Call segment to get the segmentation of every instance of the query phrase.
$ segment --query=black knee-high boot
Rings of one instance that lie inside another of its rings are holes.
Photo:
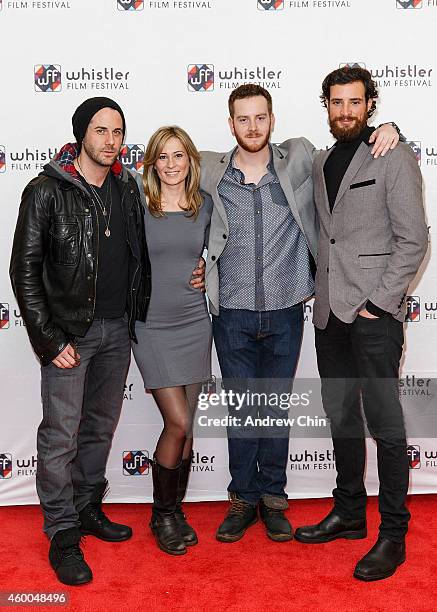
[[[182,459],[179,475],[179,480],[177,493],[176,518],[183,541],[186,546],[191,546],[198,543],[197,535],[194,529],[187,523],[185,514],[182,509],[182,502],[185,496],[191,467],[191,457],[187,459]]]
[[[174,468],[167,468],[161,465],[154,459],[152,466],[153,488],[153,496],[154,500],[150,525],[152,531],[160,549],[169,554],[176,555],[181,555],[186,553],[186,548],[181,535],[175,513],[176,509],[179,478],[181,464]]]

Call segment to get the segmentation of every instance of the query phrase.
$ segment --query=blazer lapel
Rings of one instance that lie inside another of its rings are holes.
[[[352,180],[359,170],[370,153],[369,152],[369,147],[366,143],[362,142],[358,148],[344,176],[339,188],[335,202],[333,208],[335,208],[352,182]]]
[[[290,179],[290,168],[287,168],[287,159],[278,149],[275,145],[272,145],[273,153],[273,164],[278,177],[279,182],[288,202],[293,215],[300,228],[305,236],[305,233],[301,219],[298,210],[293,190]]]

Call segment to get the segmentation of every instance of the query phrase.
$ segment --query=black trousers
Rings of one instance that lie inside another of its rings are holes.
[[[352,324],[343,323],[332,312],[325,330],[315,329],[315,337],[318,367],[322,383],[322,398],[324,409],[330,422],[334,448],[337,473],[336,487],[333,492],[334,504],[337,512],[343,519],[359,519],[365,517],[366,495],[364,480],[366,449],[362,406],[370,434],[376,442],[379,480],[379,510],[381,515],[380,534],[394,541],[401,542],[407,531],[410,515],[405,505],[409,479],[409,471],[402,408],[399,400],[398,377],[403,344],[403,325],[389,314],[375,320],[358,316]]]

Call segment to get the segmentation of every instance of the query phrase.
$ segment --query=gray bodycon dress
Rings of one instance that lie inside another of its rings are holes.
[[[211,377],[211,360],[212,330],[204,293],[190,285],[191,277],[206,244],[213,204],[211,197],[206,194],[197,218],[189,217],[183,212],[169,212],[163,217],[153,217],[146,207],[145,226],[151,267],[152,289],[146,323],[136,321],[136,332],[138,344],[132,343],[134,356],[143,379],[145,388],[158,388],[176,386],[206,381]]]

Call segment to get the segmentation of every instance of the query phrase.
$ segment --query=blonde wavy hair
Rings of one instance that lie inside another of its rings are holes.
[[[200,192],[200,155],[189,135],[181,128],[177,126],[163,126],[156,131],[149,140],[146,151],[143,164],[143,185],[148,204],[148,208],[153,216],[158,217],[165,216],[165,212],[162,210],[161,197],[161,182],[155,168],[155,164],[168,140],[173,137],[178,139],[184,147],[189,159],[189,171],[185,181],[185,194],[187,205],[184,209],[192,216],[196,218],[202,203],[202,198]]]

